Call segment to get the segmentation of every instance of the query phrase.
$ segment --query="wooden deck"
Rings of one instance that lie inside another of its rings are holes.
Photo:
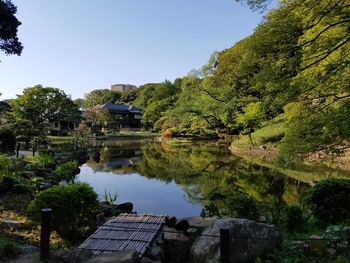
[[[100,227],[86,240],[76,249],[80,250],[85,249],[90,250],[95,254],[108,254],[127,249],[136,249],[142,256],[156,236],[165,220],[165,215],[137,214],[122,214],[109,220]]]

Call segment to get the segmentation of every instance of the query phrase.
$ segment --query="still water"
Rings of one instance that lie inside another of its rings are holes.
[[[251,161],[233,155],[228,149],[229,144],[221,142],[193,142],[189,143],[157,142],[151,140],[127,139],[104,141],[93,141],[89,147],[89,160],[82,166],[77,181],[89,183],[102,199],[105,193],[113,194],[118,191],[117,203],[130,202],[134,203],[134,210],[139,213],[151,213],[173,215],[177,217],[196,216],[202,214],[231,215],[230,199],[236,192],[243,193],[252,198],[262,205],[290,204],[298,204],[309,188],[307,174],[303,173],[303,180],[289,177],[278,170],[258,165]]]

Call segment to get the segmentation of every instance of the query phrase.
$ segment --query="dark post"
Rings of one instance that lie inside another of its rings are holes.
[[[224,228],[226,229],[220,229],[220,263],[229,263],[230,259],[230,229],[228,228]]]
[[[350,227],[348,227],[347,229],[346,227],[347,239],[347,252],[348,260],[350,263]]]
[[[32,155],[35,156],[35,153],[36,149],[35,144],[33,144],[32,149]]]
[[[41,210],[42,212],[41,230],[40,249],[40,258],[42,261],[50,259],[49,258],[50,238],[50,227],[51,215],[52,209],[50,208],[45,208]]]
[[[16,150],[16,157],[18,158],[19,157],[20,143],[17,143]]]

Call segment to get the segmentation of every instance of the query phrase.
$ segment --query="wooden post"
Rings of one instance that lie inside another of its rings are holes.
[[[350,227],[348,227],[347,229],[346,227],[347,239],[347,252],[348,262],[350,262]]]
[[[228,228],[221,228],[220,231],[220,263],[229,263],[230,261],[230,229]]]
[[[36,148],[34,143],[32,147],[32,156],[35,156],[35,152]]]
[[[45,208],[41,210],[42,214],[41,229],[40,250],[40,257],[41,261],[49,260],[50,239],[50,227],[51,215],[52,209],[50,208]]]
[[[17,143],[16,150],[16,157],[18,158],[19,157],[20,143]]]

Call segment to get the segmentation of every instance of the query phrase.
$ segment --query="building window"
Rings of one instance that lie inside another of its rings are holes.
[[[54,122],[54,128],[59,128],[59,122]]]
[[[141,115],[135,114],[134,117],[134,119],[141,119]]]

